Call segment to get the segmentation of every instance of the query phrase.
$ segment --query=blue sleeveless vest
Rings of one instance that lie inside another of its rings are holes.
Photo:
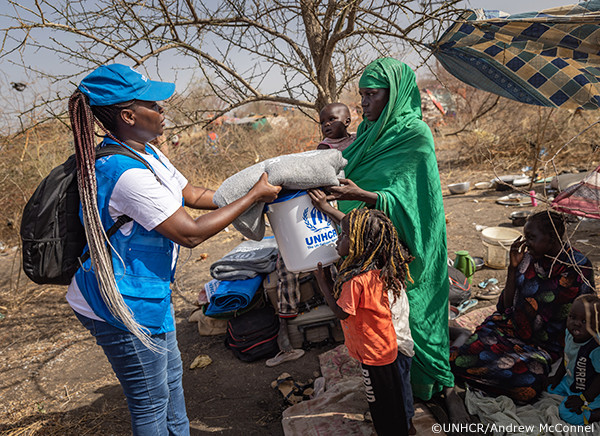
[[[148,329],[151,334],[158,334],[174,330],[174,323],[170,308],[171,302],[170,284],[174,278],[175,270],[172,266],[174,243],[154,230],[148,231],[133,220],[132,232],[126,236],[119,230],[112,236],[110,241],[115,250],[110,250],[117,286],[125,302],[132,312],[136,321]],[[109,212],[109,201],[116,183],[121,175],[127,170],[133,168],[147,169],[142,163],[124,155],[111,155],[96,160],[95,164],[98,190],[98,206],[102,223],[106,231],[114,224]],[[112,315],[104,302],[100,293],[95,273],[91,265],[90,258],[78,270],[75,275],[78,286],[87,302],[97,316],[114,326],[126,330],[125,326]],[[146,152],[158,157],[150,147],[146,145]],[[103,143],[114,143],[110,139],[106,138]]]

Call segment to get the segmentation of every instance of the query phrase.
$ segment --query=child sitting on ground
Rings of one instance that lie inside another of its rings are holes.
[[[344,103],[332,103],[325,106],[320,113],[320,120],[321,130],[324,138],[316,149],[335,149],[342,151],[350,145],[356,138],[356,133],[348,133],[347,128],[350,124],[351,120],[349,108]]]
[[[600,298],[592,293],[578,297],[573,303],[567,319],[564,356],[564,363],[549,380],[550,384],[548,392],[566,397],[559,406],[559,415],[565,422],[575,425],[585,425],[600,421],[600,336],[598,327],[600,314]]]
[[[405,278],[409,278],[408,263],[413,259],[399,240],[393,224],[381,211],[366,208],[354,210],[346,215],[329,205],[323,192],[311,189],[309,193],[316,207],[337,221],[341,221],[341,230],[336,247],[342,259],[338,266],[339,271],[334,283],[330,274],[326,275],[320,262],[315,275],[320,288],[328,304],[336,316],[341,319],[346,345],[350,355],[360,361],[370,410],[375,430],[379,436],[416,434],[412,421],[414,410],[410,375],[411,357],[414,353],[408,321],[408,301],[405,290]]]

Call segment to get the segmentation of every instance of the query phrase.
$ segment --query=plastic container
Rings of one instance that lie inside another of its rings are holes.
[[[536,192],[534,190],[530,190],[532,191],[529,191],[532,206],[537,206],[538,204],[536,196]]]
[[[486,266],[496,269],[506,269],[509,264],[509,253],[511,244],[522,234],[515,229],[500,227],[489,227],[481,231],[482,242],[485,248],[484,257],[484,262]]]
[[[306,191],[291,191],[278,197],[274,202],[267,205],[266,212],[282,257],[287,269],[292,272],[303,272],[316,270],[319,262],[324,266],[332,264],[340,258],[335,247],[339,236],[329,217],[314,207]]]

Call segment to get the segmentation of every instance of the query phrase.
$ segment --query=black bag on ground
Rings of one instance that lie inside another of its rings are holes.
[[[49,284],[68,285],[80,265],[80,258],[86,244],[85,231],[79,217],[79,195],[77,183],[77,171],[76,158],[73,154],[62,164],[53,169],[40,183],[24,208],[20,230],[23,259],[23,270],[32,281],[39,284]],[[145,161],[125,147],[109,144],[96,150],[96,158],[117,154],[126,155],[143,163],[148,169],[153,170]],[[124,224],[132,219],[124,215],[106,232],[109,238]]]
[[[276,315],[274,309],[270,307],[262,307],[264,308],[255,309],[233,318],[228,321],[225,343],[226,347],[232,350],[235,356],[239,359],[246,362],[251,362],[263,358],[267,358],[275,356],[279,351],[277,340],[279,328],[279,319]]]
[[[449,302],[454,306],[459,306],[463,302],[467,300],[471,297],[471,285],[465,275],[461,271],[456,268],[452,266],[448,266],[449,279],[450,283],[449,296]]]

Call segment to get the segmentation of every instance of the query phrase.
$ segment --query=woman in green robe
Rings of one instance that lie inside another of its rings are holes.
[[[415,347],[411,376],[414,395],[426,401],[434,395],[454,386],[454,379],[449,366],[448,300],[449,289],[447,263],[446,229],[440,181],[432,134],[429,128],[422,120],[420,95],[412,69],[405,64],[392,58],[381,58],[368,65],[359,82],[364,119],[358,128],[356,140],[342,153],[348,161],[345,171],[347,179],[342,179],[340,187],[329,187],[330,199],[345,200],[338,203],[341,210],[346,213],[353,209],[366,206],[381,210],[392,220],[400,237],[408,246],[415,259],[410,265],[410,273],[414,283],[408,283],[408,297],[410,304],[410,325]]]

